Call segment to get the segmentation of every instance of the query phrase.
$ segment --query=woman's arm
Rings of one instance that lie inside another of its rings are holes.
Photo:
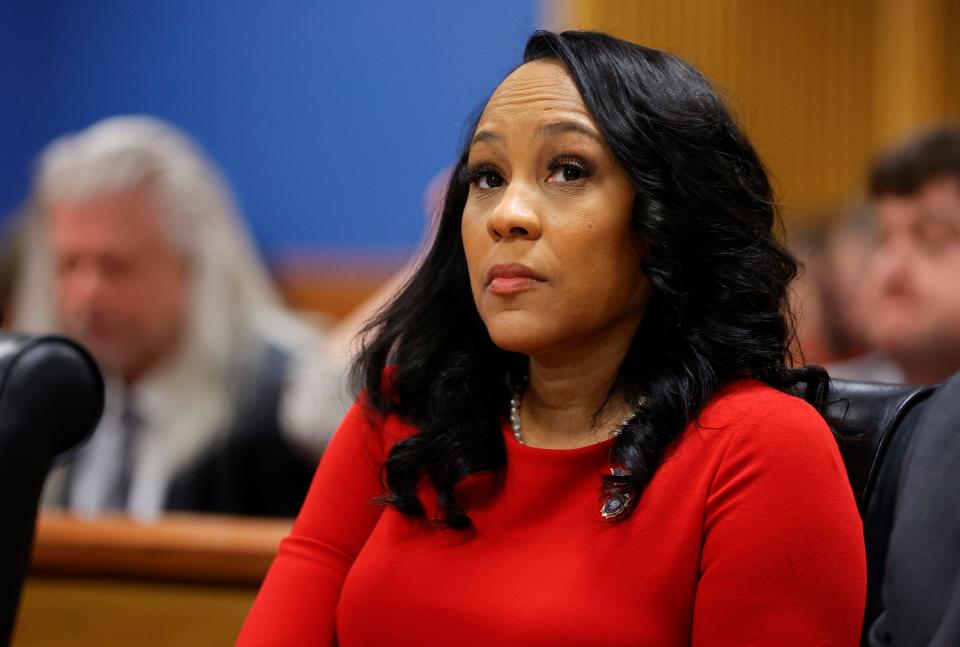
[[[384,457],[384,438],[377,425],[371,424],[369,411],[354,403],[324,453],[305,502],[290,535],[284,539],[242,630],[237,644],[243,647],[313,645],[322,646],[335,645],[334,615],[344,580],[354,560],[380,517],[382,508],[371,501],[381,493],[379,469]]]
[[[757,406],[734,432],[716,474],[706,502],[704,525],[705,536],[694,618],[693,643],[695,647],[749,646],[754,647],[853,647],[858,644],[863,613],[866,583],[862,526],[836,443],[823,420],[807,404],[778,397]]]

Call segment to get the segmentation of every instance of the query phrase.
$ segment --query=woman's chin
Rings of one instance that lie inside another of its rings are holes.
[[[529,355],[535,355],[549,345],[548,340],[545,335],[536,333],[530,330],[515,326],[488,326],[488,331],[493,342],[496,346],[505,351]]]

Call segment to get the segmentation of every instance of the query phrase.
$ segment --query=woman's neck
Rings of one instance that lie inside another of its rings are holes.
[[[522,434],[525,443],[537,447],[559,449],[581,447],[607,439],[633,407],[618,397],[610,395],[630,340],[619,339],[579,349],[566,348],[560,353],[541,354],[529,357],[528,382],[522,398],[521,409]]]

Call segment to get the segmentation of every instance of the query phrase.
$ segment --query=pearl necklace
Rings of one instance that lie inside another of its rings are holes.
[[[623,514],[631,504],[632,496],[632,490],[629,486],[630,472],[624,468],[612,467],[610,471],[611,476],[607,477],[619,482],[619,486],[612,488],[603,502],[600,512],[601,516],[604,520],[611,520]],[[520,417],[520,407],[526,379],[515,388],[510,403],[510,419],[512,432],[518,444],[525,445],[522,435],[522,425]],[[626,425],[638,415],[645,402],[645,398],[641,397],[632,411],[614,430],[610,436],[614,437],[618,436]]]
[[[525,386],[525,381],[516,387],[510,402],[510,420],[512,433],[519,444],[525,445],[522,435],[522,425],[520,415],[520,408],[522,401],[523,390]],[[632,410],[614,430],[611,434],[611,438],[619,435],[625,426],[638,415],[640,409],[645,402],[645,398],[641,397]]]

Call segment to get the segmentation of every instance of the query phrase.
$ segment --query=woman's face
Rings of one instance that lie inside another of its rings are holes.
[[[649,282],[640,270],[640,243],[630,223],[634,192],[625,172],[617,163],[563,64],[545,59],[521,65],[498,87],[484,110],[472,141],[467,162],[472,181],[462,219],[462,237],[476,306],[495,344],[505,349],[534,356],[560,349],[629,342],[639,325],[649,294]]]

